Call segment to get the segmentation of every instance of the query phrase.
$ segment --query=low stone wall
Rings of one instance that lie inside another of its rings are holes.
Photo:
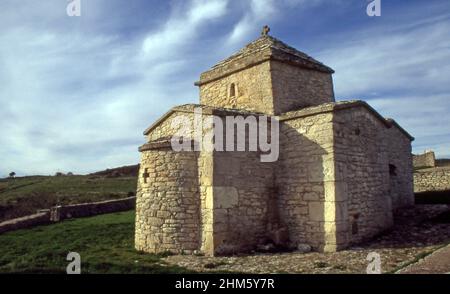
[[[35,214],[13,219],[0,223],[0,234],[9,231],[11,231],[60,221],[65,219],[91,216],[108,213],[130,210],[135,207],[136,197],[129,197],[120,199],[89,203],[78,204],[62,206],[57,206],[53,207],[48,210],[42,210]]]
[[[129,197],[121,199],[114,200],[110,200],[98,202],[69,205],[63,206],[55,206],[50,209],[50,219],[53,221],[60,221],[65,219],[91,216],[95,215],[129,210],[135,208],[135,201],[136,197]]]
[[[17,218],[6,221],[0,223],[0,234],[5,232],[10,231],[41,225],[50,223],[50,213],[49,211],[45,211],[19,218]]]
[[[435,169],[423,171],[416,171],[414,174],[414,193],[429,191],[437,191],[450,190],[450,169],[441,169],[437,168],[439,169]]]
[[[435,167],[436,163],[435,162],[435,155],[433,151],[429,151],[419,155],[413,155],[413,166],[416,168],[431,167]]]

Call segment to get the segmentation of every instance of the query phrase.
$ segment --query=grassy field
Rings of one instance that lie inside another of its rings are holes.
[[[187,272],[181,267],[164,265],[160,260],[163,255],[144,254],[134,250],[134,211],[124,212],[65,221],[57,224],[16,231],[0,235],[0,272],[5,273],[65,273],[69,261],[65,261],[67,254],[72,251],[81,254],[81,273],[180,273]]]
[[[135,193],[137,177],[119,177],[113,178],[93,176],[33,176],[11,179],[5,179],[0,181],[0,221],[34,213],[39,209],[44,209],[59,204],[72,204],[122,198]]]

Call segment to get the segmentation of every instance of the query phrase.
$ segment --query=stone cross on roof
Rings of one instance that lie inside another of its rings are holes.
[[[261,35],[262,36],[267,36],[270,31],[270,27],[267,25],[265,25],[262,30]]]

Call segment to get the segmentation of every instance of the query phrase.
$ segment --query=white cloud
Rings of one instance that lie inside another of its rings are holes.
[[[269,21],[276,16],[277,12],[275,1],[271,0],[252,0],[245,3],[245,12],[243,16],[240,20],[234,27],[228,38],[227,42],[229,46],[238,43],[242,43],[242,41],[248,39],[249,35],[255,35],[255,29],[259,29]]]
[[[57,171],[90,172],[100,169],[139,162],[137,147],[145,140],[141,133],[150,123],[172,106],[196,100],[197,91],[193,85],[196,76],[179,76],[176,72],[192,68],[196,60],[186,60],[185,52],[179,48],[196,44],[202,26],[219,18],[226,12],[227,1],[217,0],[211,1],[195,0],[187,4],[183,2],[182,7],[175,5],[171,14],[159,30],[150,32],[142,38],[122,40],[119,36],[96,31],[93,25],[89,33],[75,28],[60,31],[52,27],[44,28],[32,25],[37,19],[30,19],[27,10],[23,11],[24,22],[12,20],[0,29],[0,124],[2,135],[0,141],[1,177],[13,170],[20,174],[52,174]],[[40,11],[42,18],[54,13],[54,11]],[[65,16],[62,25],[73,20]]]
[[[419,26],[412,30],[392,30],[388,27],[379,27],[375,30],[363,30],[354,32],[350,35],[341,35],[331,40],[329,48],[320,53],[319,59],[332,66],[336,70],[335,79],[336,92],[342,97],[350,95],[368,93],[376,93],[380,91],[392,91],[425,89],[435,92],[449,89],[447,81],[450,74],[450,38],[443,37],[450,35],[450,28],[447,21],[435,21],[423,26]],[[432,89],[428,89],[432,85]]]
[[[441,94],[437,95],[417,96],[384,96],[383,98],[371,99],[370,104],[382,114],[388,117],[392,117],[400,124],[417,139],[413,142],[413,152],[419,153],[426,149],[433,148],[440,157],[450,157],[450,116],[447,114],[450,113],[450,106],[447,101],[450,101],[450,94]]]
[[[444,12],[440,15],[421,19],[414,19],[406,25],[393,25],[379,26],[369,29],[362,28],[358,30],[334,36],[327,41],[328,48],[320,53],[317,58],[335,69],[334,80],[335,90],[338,100],[360,99],[366,100],[384,115],[395,119],[416,138],[413,147],[414,152],[421,152],[425,149],[435,149],[439,157],[450,156],[450,94],[450,86],[449,82],[450,74],[450,39],[445,37],[450,35],[449,15]]]
[[[154,60],[159,60],[167,58],[173,59],[174,55],[176,55],[177,51],[183,50],[183,46],[195,40],[195,36],[198,35],[198,31],[206,28],[207,22],[218,18],[222,16],[226,13],[227,1],[223,0],[193,0],[186,11],[176,11],[169,20],[165,24],[163,28],[147,36],[143,43],[142,49],[146,58]]]
[[[57,171],[89,172],[109,167],[135,163],[139,160],[137,148],[144,141],[142,131],[173,105],[198,101],[198,91],[192,84],[198,77],[198,73],[257,36],[262,25],[285,21],[280,17],[285,9],[299,9],[300,14],[316,4],[328,5],[329,1],[289,0],[285,1],[265,0],[234,1],[218,0],[173,1],[167,14],[158,15],[160,10],[151,9],[147,18],[155,20],[145,33],[131,34],[129,24],[143,26],[144,20],[130,20],[119,13],[129,5],[119,1],[85,1],[80,19],[70,19],[65,13],[65,1],[24,1],[22,6],[11,0],[0,3],[1,16],[0,23],[0,136],[0,177],[14,170],[19,174],[52,174]],[[450,150],[448,139],[450,122],[447,118],[450,68],[449,61],[449,34],[448,17],[443,14],[425,19],[412,19],[392,28],[379,27],[333,36],[320,46],[327,49],[315,57],[336,69],[335,79],[336,93],[341,98],[377,98],[369,100],[382,114],[393,117],[417,138],[414,144],[416,149],[435,148],[441,156]],[[124,15],[133,16],[136,11],[129,11]]]

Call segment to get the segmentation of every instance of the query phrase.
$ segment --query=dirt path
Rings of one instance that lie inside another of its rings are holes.
[[[397,272],[397,273],[402,274],[432,274],[430,273],[437,274],[450,273],[450,245],[446,246],[436,251],[415,263],[412,264]]]

